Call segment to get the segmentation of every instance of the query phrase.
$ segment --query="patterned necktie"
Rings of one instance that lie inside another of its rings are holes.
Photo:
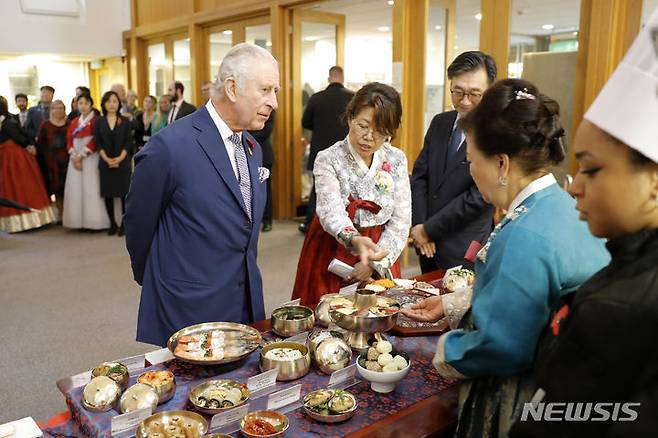
[[[249,172],[247,160],[244,148],[240,139],[239,134],[233,133],[229,138],[235,147],[235,156],[238,172],[238,180],[240,189],[246,208],[250,220],[252,219],[251,202],[251,188]]]
[[[450,139],[449,148],[449,157],[452,157],[459,149],[462,143],[462,132],[460,128],[456,127],[453,132]]]

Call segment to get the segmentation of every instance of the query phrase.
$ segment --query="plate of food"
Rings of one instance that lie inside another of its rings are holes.
[[[205,365],[213,365],[234,362],[242,359],[250,354],[258,348],[261,341],[261,336],[257,329],[241,324],[228,322],[209,322],[186,327],[173,334],[169,339],[167,344],[168,348],[177,359],[194,364]]]
[[[200,414],[188,411],[163,411],[155,414],[147,418],[140,423],[136,431],[136,438],[175,438],[180,437],[199,438],[204,436],[208,430],[208,423]]]
[[[248,400],[250,392],[245,384],[232,380],[221,379],[219,380],[211,380],[198,385],[190,391],[189,400],[196,410],[201,412],[213,415],[223,411],[237,406]]]
[[[289,421],[286,416],[278,412],[270,410],[262,410],[248,413],[241,421],[241,433],[245,436],[251,438],[262,437],[266,437],[270,438],[279,437],[284,435],[289,426]]]
[[[469,286],[472,286],[475,281],[475,273],[471,270],[464,268],[460,265],[447,270],[442,280],[442,287],[449,293],[454,292],[458,289]]]
[[[338,390],[322,389],[308,393],[303,400],[303,405],[305,413],[314,419],[321,422],[332,423],[344,421],[352,417],[357,409],[358,405],[356,397],[348,391],[344,390]]]

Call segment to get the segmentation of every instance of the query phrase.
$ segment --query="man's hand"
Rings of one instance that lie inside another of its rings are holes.
[[[425,244],[415,246],[418,248],[422,255],[428,258],[433,258],[436,253],[436,245],[434,242],[430,242]]]
[[[402,309],[401,313],[411,319],[416,321],[425,322],[436,322],[444,316],[444,312],[442,304],[442,300],[440,296],[435,296],[426,299],[413,305],[410,309]]]
[[[360,258],[360,263],[368,267],[369,261],[379,261],[388,255],[389,251],[381,249],[369,237],[361,236],[356,236],[352,238],[351,244]]]
[[[414,243],[414,246],[420,251],[422,255],[428,258],[433,258],[436,252],[436,244],[431,240],[429,236],[426,232],[423,224],[418,224],[411,228],[410,235]]]
[[[36,156],[37,152],[36,147],[33,145],[28,145],[26,148],[27,152],[34,156]]]
[[[361,281],[368,281],[372,276],[374,270],[367,265],[365,265],[361,262],[359,262],[354,266],[354,270],[350,276],[347,280],[350,281],[356,280]]]

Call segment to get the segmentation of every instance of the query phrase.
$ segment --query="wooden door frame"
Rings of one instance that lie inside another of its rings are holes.
[[[302,203],[301,190],[302,158],[300,147],[300,141],[303,132],[301,124],[302,115],[301,50],[301,29],[303,21],[327,24],[332,24],[336,26],[336,64],[343,66],[345,57],[345,15],[333,13],[313,11],[302,9],[292,9],[292,32],[287,43],[291,48],[291,95],[292,103],[291,126],[289,142],[292,156],[287,157],[292,163],[292,197],[288,212],[288,217],[294,217],[296,213],[296,207]]]

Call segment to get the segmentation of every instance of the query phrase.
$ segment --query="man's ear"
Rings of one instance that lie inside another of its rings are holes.
[[[224,85],[225,95],[234,103],[237,99],[237,87],[238,89],[237,83],[234,78],[231,76],[224,80]]]

